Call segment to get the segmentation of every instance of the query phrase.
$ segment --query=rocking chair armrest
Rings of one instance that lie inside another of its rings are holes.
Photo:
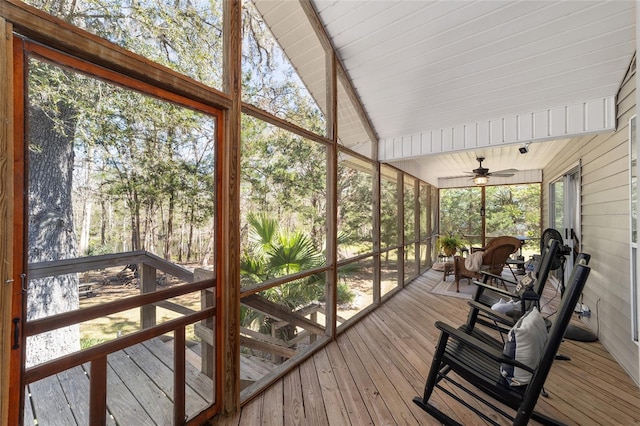
[[[504,296],[512,298],[517,296],[513,293],[513,292],[493,286],[481,281],[473,280],[472,283],[482,288],[497,293]],[[492,274],[488,274],[486,275],[490,275]]]
[[[508,358],[500,351],[476,338],[472,335],[466,334],[463,330],[454,328],[448,324],[438,321],[435,324],[438,329],[449,337],[459,341],[464,344],[470,346],[489,357],[495,361],[511,365],[533,373],[534,369],[514,359]]]
[[[482,270],[478,272],[483,276],[483,282],[487,283],[486,282],[489,278],[493,278],[499,280],[504,283],[514,286],[518,286],[518,282],[505,278],[499,275],[497,275],[485,270]]]
[[[505,325],[512,326],[515,324],[515,319],[498,311],[496,311],[485,305],[476,301],[468,301],[468,303],[472,308],[477,310],[490,317],[496,321]]]

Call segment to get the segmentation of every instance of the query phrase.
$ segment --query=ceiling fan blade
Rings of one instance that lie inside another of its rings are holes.
[[[492,175],[497,176],[501,174],[509,174],[510,172],[510,176],[519,171],[518,169],[515,169],[511,168],[513,169],[508,169],[500,170],[493,172],[489,173]]]
[[[468,175],[462,175],[458,176],[454,176],[442,177],[439,179],[454,179],[467,178],[471,177]]]
[[[494,173],[490,173],[487,175],[494,177],[510,177],[514,175],[516,173],[509,173],[498,172]]]

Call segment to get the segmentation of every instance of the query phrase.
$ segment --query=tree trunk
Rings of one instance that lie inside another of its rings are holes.
[[[93,162],[93,148],[88,146],[87,153],[87,157],[84,159],[82,168],[83,178],[83,186],[80,191],[80,200],[82,203],[82,213],[81,228],[79,246],[79,253],[83,255],[87,255],[90,248],[89,243],[90,232],[93,207],[93,195],[92,181],[90,167]]]
[[[172,257],[172,250],[173,228],[173,221],[175,202],[175,196],[172,188],[169,196],[168,217],[167,217],[165,238],[164,257],[165,259],[170,261]]]
[[[193,235],[194,227],[194,210],[192,206],[190,212],[189,226],[189,230],[187,246],[187,261],[190,261],[192,256]]]
[[[31,107],[29,111],[29,157],[28,210],[29,214],[27,251],[29,263],[77,258],[77,243],[73,223],[72,196],[72,180],[74,156],[73,141],[75,130],[75,122],[74,111],[71,107],[62,105],[58,118],[63,125],[64,133],[56,128],[57,124],[49,117],[48,113],[37,107]],[[77,274],[69,274],[39,279],[29,280],[27,300],[27,321],[79,309],[78,288],[79,280]],[[35,365],[80,349],[78,324],[31,337],[27,340],[26,359],[26,366]]]

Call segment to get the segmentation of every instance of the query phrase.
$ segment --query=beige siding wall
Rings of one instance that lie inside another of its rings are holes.
[[[583,319],[585,325],[595,332],[603,344],[636,382],[640,384],[638,347],[631,339],[630,289],[629,174],[629,150],[628,121],[636,111],[635,92],[636,86],[634,73],[626,77],[618,98],[618,124],[616,132],[573,139],[567,146],[566,153],[555,158],[543,172],[543,228],[549,227],[549,185],[551,181],[578,164],[581,164],[581,233],[582,251],[592,254],[591,263],[592,271],[584,293],[583,303],[587,304],[592,312],[591,318]]]

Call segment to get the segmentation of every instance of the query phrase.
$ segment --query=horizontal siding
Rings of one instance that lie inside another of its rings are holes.
[[[628,120],[635,112],[635,76],[626,79],[618,98],[618,118],[617,131],[572,139],[566,150],[555,158],[544,170],[543,195],[543,224],[549,225],[549,183],[570,169],[580,161],[581,167],[581,238],[582,250],[592,255],[591,265],[593,269],[582,301],[589,306],[592,312],[591,318],[583,318],[584,324],[598,334],[599,339],[628,373],[636,383],[640,382],[638,346],[631,340],[629,232],[629,161]]]

